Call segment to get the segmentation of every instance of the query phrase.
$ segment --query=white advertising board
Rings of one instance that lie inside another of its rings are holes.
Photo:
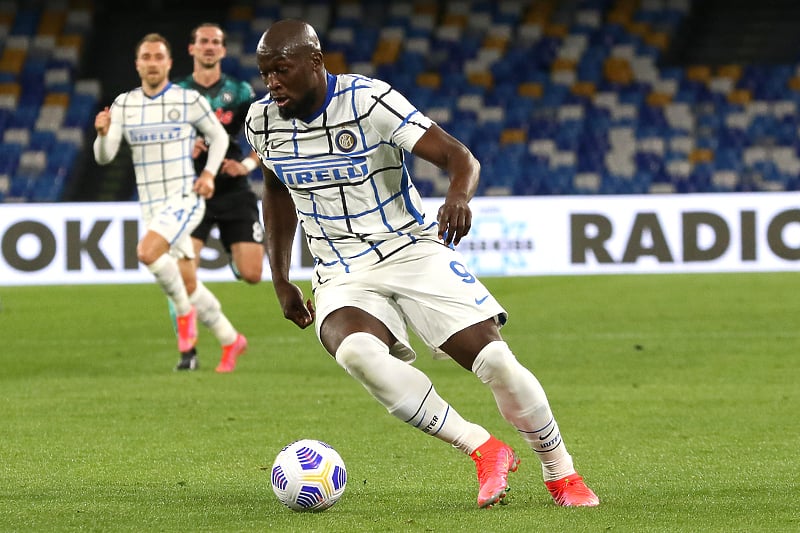
[[[800,268],[800,196],[796,193],[741,193],[733,194],[530,197],[476,197],[471,202],[474,217],[472,231],[458,246],[474,273],[480,276],[707,272],[793,271]],[[136,244],[143,231],[136,202],[116,203],[0,204],[0,285],[23,285],[152,282],[152,275],[136,259]],[[234,280],[217,240],[203,252],[200,278],[206,281]],[[297,237],[291,273],[294,279],[309,279],[311,262],[302,237]],[[434,217],[442,199],[425,199],[427,216]]]

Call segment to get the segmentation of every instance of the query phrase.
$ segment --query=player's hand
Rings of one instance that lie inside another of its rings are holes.
[[[194,183],[193,190],[199,195],[206,199],[212,198],[215,189],[214,180],[214,176],[206,170],[203,171]]]
[[[311,299],[306,300],[304,304],[302,290],[295,284],[287,282],[283,283],[275,282],[274,287],[285,318],[293,322],[302,329],[304,329],[313,323],[316,315],[314,305]]]
[[[249,172],[245,166],[239,161],[234,159],[224,159],[219,172],[233,177],[244,176],[249,174]]]
[[[205,141],[205,139],[201,137],[197,137],[194,144],[192,154],[192,158],[195,159],[200,156],[201,153],[208,151],[208,146]]]
[[[103,136],[107,135],[110,126],[111,120],[110,111],[108,106],[107,106],[96,115],[94,126],[96,131],[99,136]]]
[[[466,197],[462,196],[448,196],[438,211],[437,218],[439,226],[439,231],[438,236],[447,246],[451,245],[456,246],[465,235],[467,235],[471,227],[472,214]]]

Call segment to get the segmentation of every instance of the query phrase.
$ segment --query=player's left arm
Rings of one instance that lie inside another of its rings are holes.
[[[458,245],[460,241],[471,229],[472,213],[468,204],[474,195],[479,181],[480,165],[478,161],[466,146],[434,123],[418,140],[412,150],[413,154],[432,163],[446,172],[450,179],[448,190],[444,202],[438,211],[439,237],[447,244]]]

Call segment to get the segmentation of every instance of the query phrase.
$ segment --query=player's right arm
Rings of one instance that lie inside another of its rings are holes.
[[[97,135],[93,145],[95,159],[99,165],[104,165],[110,163],[115,157],[118,151],[122,137],[122,114],[119,106],[112,105],[110,108],[106,107],[97,114],[95,120],[95,128]]]
[[[289,279],[292,248],[298,221],[291,195],[286,187],[273,172],[262,164],[264,183],[262,206],[265,235],[265,245],[274,288],[285,317],[303,329],[313,323],[315,316],[315,309],[310,299],[305,302],[302,290]]]

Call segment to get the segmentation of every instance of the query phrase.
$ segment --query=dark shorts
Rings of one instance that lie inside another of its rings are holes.
[[[193,238],[201,239],[205,244],[214,225],[218,226],[221,241],[226,251],[230,253],[232,244],[240,242],[252,242],[261,244],[263,242],[264,232],[260,219],[256,195],[251,189],[232,191],[207,202],[204,218],[191,234]]]

